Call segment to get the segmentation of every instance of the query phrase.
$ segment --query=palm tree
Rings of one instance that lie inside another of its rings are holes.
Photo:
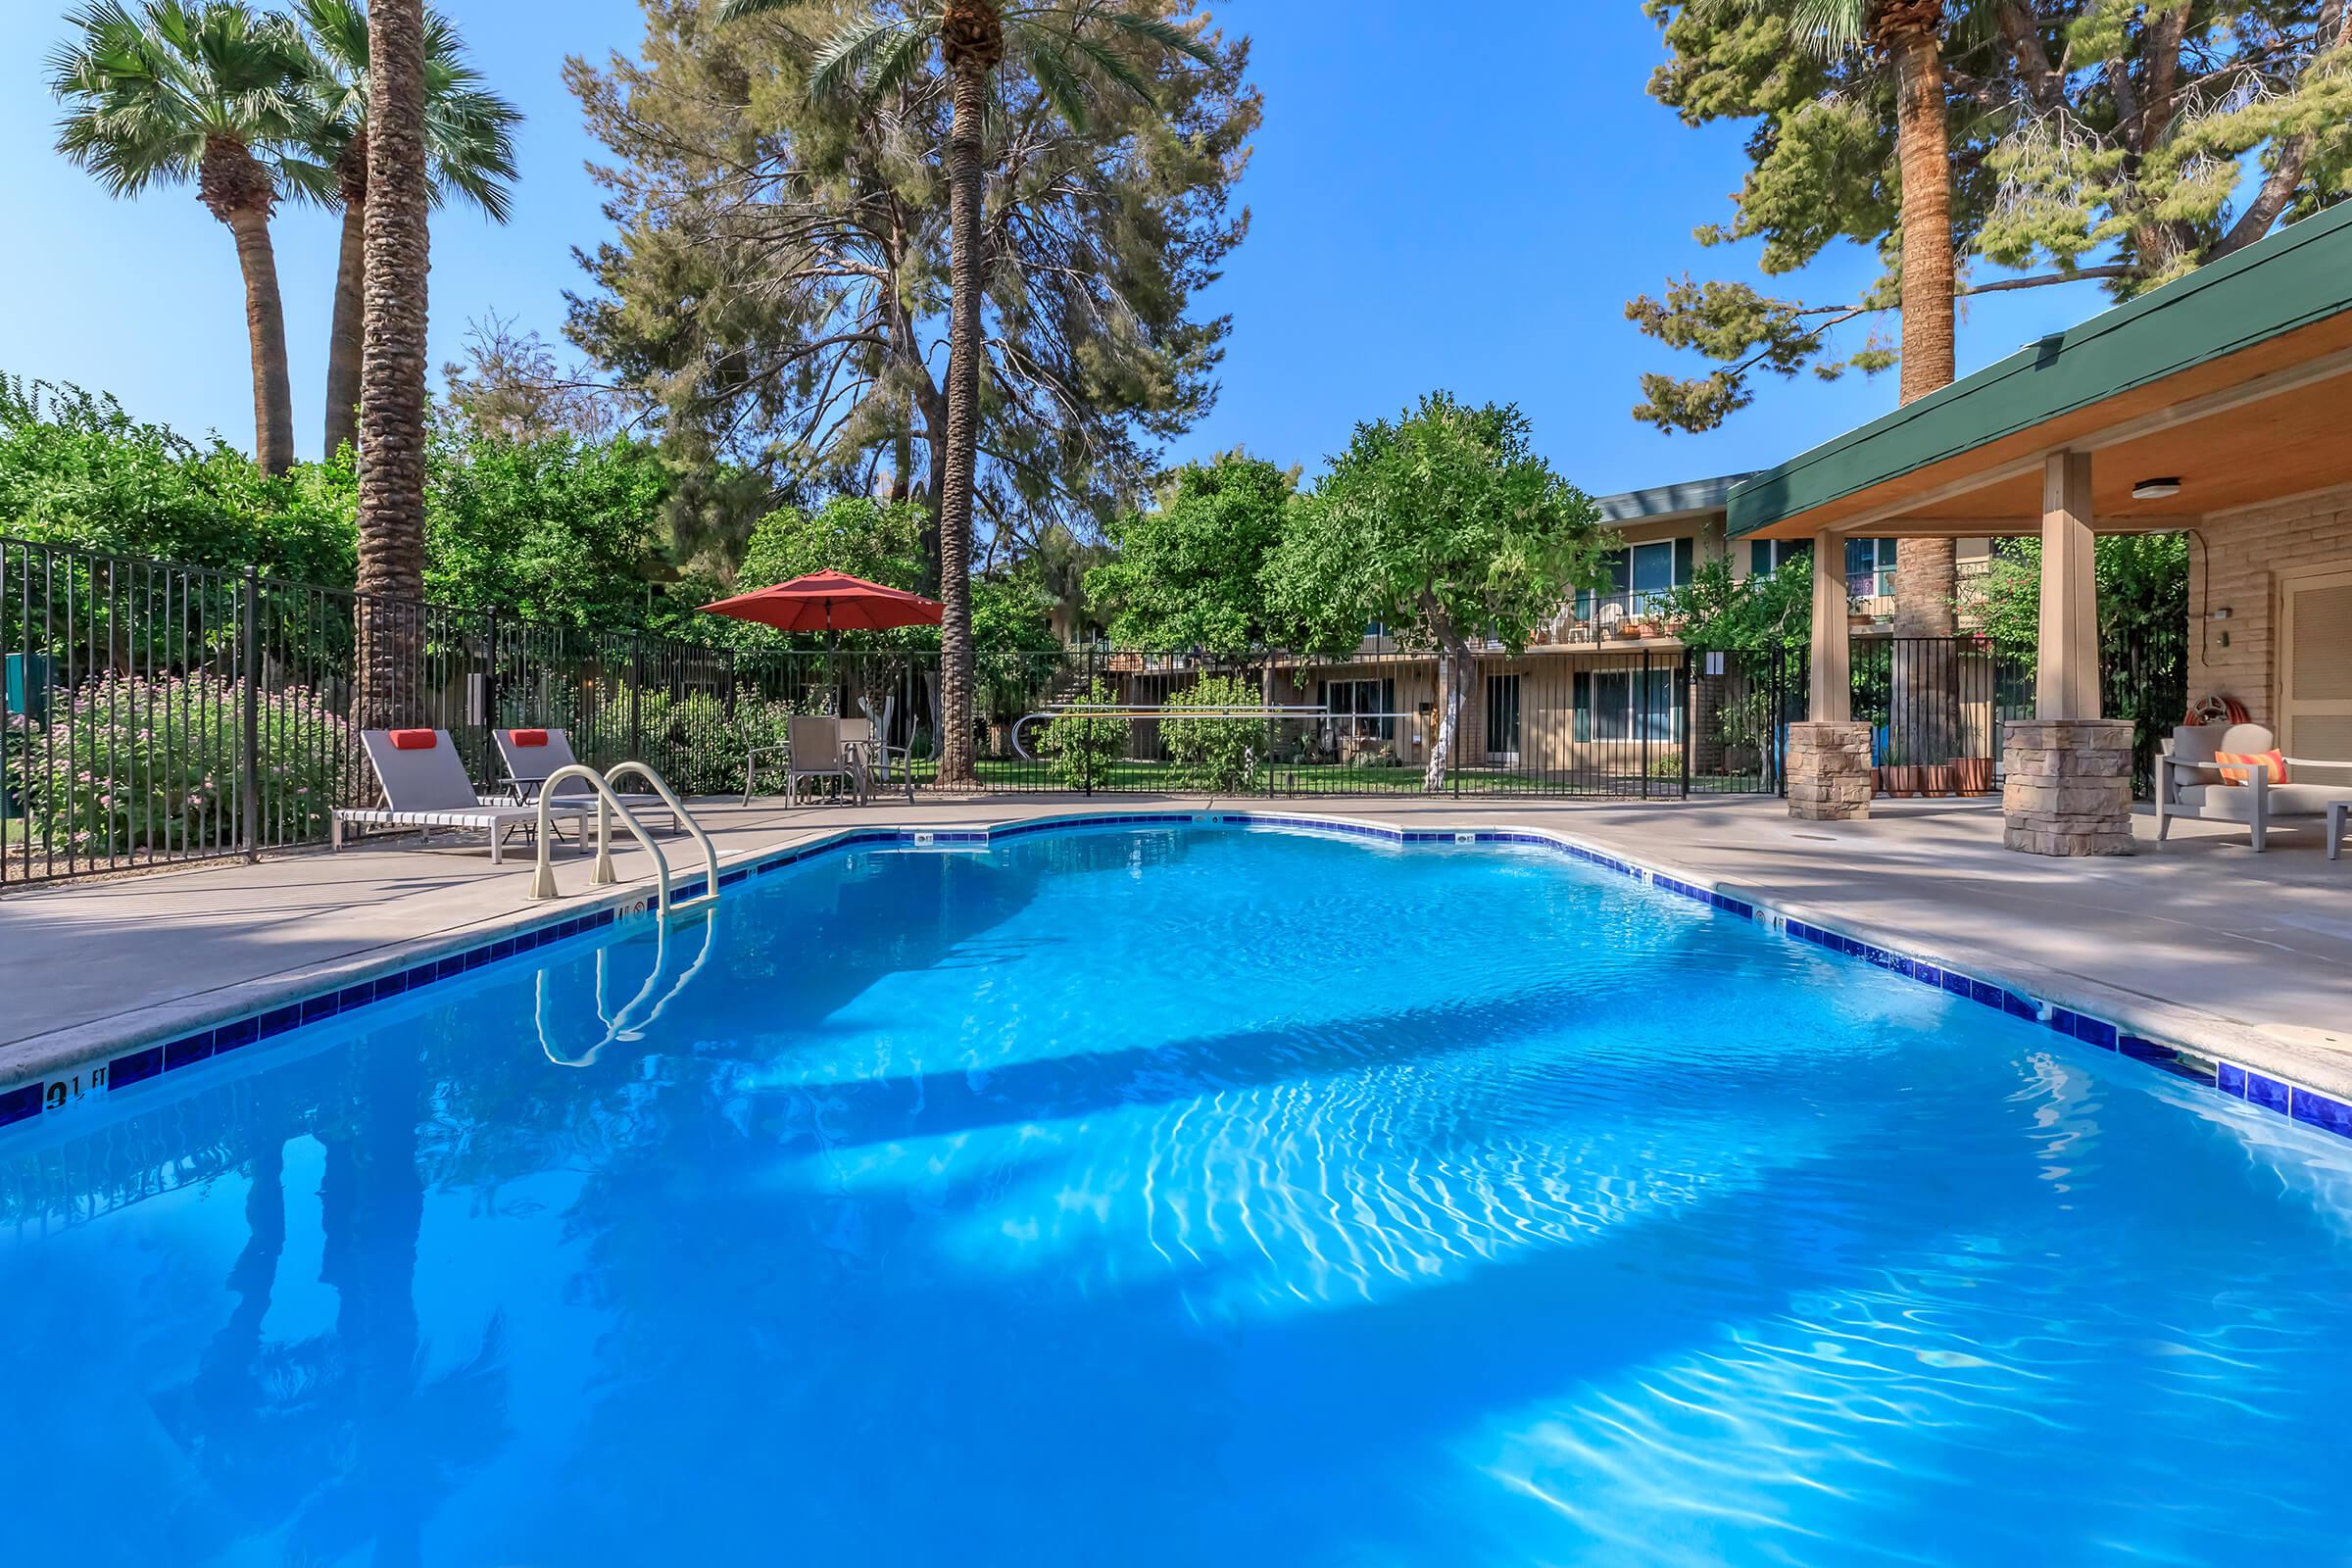
[[[1942,55],[1948,0],[1798,0],[1792,19],[1799,36],[1820,53],[1834,57],[1865,47],[1891,71],[1896,99],[1896,154],[1900,185],[1900,402],[1907,405],[1955,379],[1955,264],[1950,216],[1951,179]],[[1902,540],[1898,588],[1898,629],[1913,635],[1950,635],[1955,583],[1954,543],[1946,538]]]
[[[1121,8],[1122,0],[1092,8],[1005,6],[1001,0],[906,0],[900,10],[860,14],[817,47],[808,84],[812,97],[851,97],[862,115],[916,74],[935,42],[952,80],[952,112],[947,160],[950,191],[951,277],[946,439],[939,507],[942,617],[942,674],[939,783],[952,787],[975,784],[972,724],[975,684],[970,603],[970,574],[981,403],[983,267],[981,224],[986,182],[985,140],[991,78],[1010,51],[1055,112],[1077,128],[1091,123],[1093,95],[1108,88],[1156,104],[1152,75],[1158,65],[1178,56],[1208,64],[1213,57],[1185,27]],[[785,9],[799,0],[723,0],[722,21]]]
[[[332,318],[325,397],[324,451],[329,457],[356,437],[360,384],[368,151],[368,25],[366,0],[299,0],[298,15],[311,43],[307,83],[316,105],[309,134],[311,153],[323,175],[321,195],[342,212],[342,235]],[[435,204],[452,194],[469,201],[500,224],[512,216],[511,183],[516,176],[512,130],[521,120],[520,111],[483,85],[484,77],[465,60],[461,36],[440,13],[428,11],[424,18],[426,150]]]
[[[368,9],[368,93],[365,221],[359,511],[360,677],[357,710],[366,724],[395,720],[400,694],[410,689],[418,630],[412,606],[421,591],[425,444],[429,170],[425,18],[422,0],[376,0]]]
[[[93,0],[69,16],[77,37],[54,51],[50,64],[51,91],[70,108],[59,128],[57,149],[119,197],[136,196],[154,184],[195,182],[199,199],[234,237],[243,279],[254,390],[257,458],[267,472],[283,473],[294,462],[292,414],[284,320],[269,223],[282,190],[300,188],[287,178],[287,156],[304,127],[305,106],[296,85],[303,54],[300,37],[282,18],[259,15],[238,0],[148,0],[136,15],[120,0]]]

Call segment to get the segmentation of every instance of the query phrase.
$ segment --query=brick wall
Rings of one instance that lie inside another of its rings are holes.
[[[2275,727],[2277,677],[2275,635],[2278,612],[2278,576],[2352,563],[2352,486],[2314,497],[2209,517],[2190,546],[2190,571],[2187,688],[2191,702],[2222,693],[2243,702],[2255,722]],[[2227,607],[2231,618],[2218,622],[2204,618],[2210,611]]]

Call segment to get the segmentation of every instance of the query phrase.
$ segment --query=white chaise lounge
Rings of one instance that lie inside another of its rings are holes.
[[[493,731],[515,805],[534,805],[541,787],[554,773],[578,761],[564,729],[499,728]],[[673,833],[682,830],[675,813],[658,794],[622,792],[617,797],[633,813],[668,815]],[[567,805],[575,804],[593,808],[597,796],[594,787],[585,779],[571,779],[558,786],[555,798]]]
[[[2217,754],[2258,756],[2276,749],[2272,731],[2254,724],[2213,724],[2177,727],[2157,762],[2156,799],[2159,842],[2164,840],[2174,819],[2232,822],[2248,826],[2254,851],[2265,850],[2269,828],[2283,821],[2326,822],[2329,807],[2352,800],[2352,762],[2286,758],[2287,783],[2274,783],[2266,766],[2245,767],[2246,783],[2230,782],[2215,761]]]
[[[340,850],[348,827],[394,827],[424,830],[448,829],[488,834],[493,864],[503,863],[503,839],[514,830],[535,830],[539,808],[477,795],[447,730],[368,730],[361,737],[385,800],[381,808],[337,808],[332,817],[331,844]],[[584,823],[591,807],[566,803],[549,807],[551,821],[568,819]]]

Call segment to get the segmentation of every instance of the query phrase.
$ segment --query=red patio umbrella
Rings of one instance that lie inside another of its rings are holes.
[[[790,632],[877,630],[917,624],[939,625],[944,606],[914,594],[879,585],[842,572],[827,570],[807,574],[776,585],[704,606],[705,611],[760,623]]]

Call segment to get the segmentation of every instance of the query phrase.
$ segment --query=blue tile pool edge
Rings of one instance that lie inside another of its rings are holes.
[[[1561,833],[1537,829],[1407,828],[1343,817],[1248,810],[1080,812],[990,827],[949,829],[851,828],[783,850],[756,852],[719,871],[720,890],[828,855],[862,848],[970,850],[1024,836],[1120,826],[1216,826],[1324,834],[1413,847],[1523,846],[1551,851],[1824,949],[2171,1073],[2319,1130],[2352,1140],[2352,1104],[2270,1073],[2160,1041],[2115,1021],[2035,998],[2015,986],[1798,917],[1741,891],[1667,873]],[[158,1040],[138,1040],[0,1090],[0,1128],[60,1110],[101,1090],[108,1094],[279,1035],[650,911],[651,899],[633,887],[580,912],[501,929],[478,940],[389,962],[380,970]],[[673,900],[695,899],[708,889],[707,875],[673,884]]]

